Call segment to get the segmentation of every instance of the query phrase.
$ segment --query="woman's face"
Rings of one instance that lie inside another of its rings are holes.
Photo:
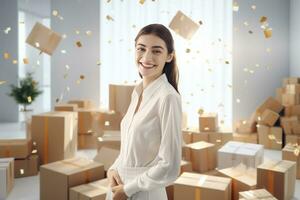
[[[138,67],[139,72],[143,77],[144,78],[155,78],[161,75],[166,62],[171,62],[173,58],[173,54],[168,54],[168,51],[165,42],[160,38],[154,35],[150,34],[146,35],[141,35],[138,39],[136,43],[136,63]]]

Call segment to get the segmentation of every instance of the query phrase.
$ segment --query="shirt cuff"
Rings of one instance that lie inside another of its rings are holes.
[[[137,183],[137,179],[135,179],[129,182],[130,183],[125,184],[123,190],[124,188],[124,191],[127,196],[127,197],[131,197],[131,196],[139,191],[138,185]]]

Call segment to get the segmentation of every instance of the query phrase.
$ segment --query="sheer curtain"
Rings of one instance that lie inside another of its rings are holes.
[[[168,26],[170,22],[178,10],[180,10],[194,21],[202,24],[191,40],[186,40],[179,36],[173,31],[171,31],[175,41],[175,47],[180,76],[179,85],[179,90],[182,96],[183,110],[188,113],[188,122],[189,126],[198,126],[198,112],[200,108],[205,112],[218,112],[220,124],[231,125],[232,117],[232,61],[231,49],[232,39],[232,0],[146,0],[143,5],[139,1],[119,0],[105,1],[101,0],[100,10],[101,16],[100,23],[100,52],[101,68],[100,73],[101,105],[107,107],[108,103],[108,83],[131,83],[136,80],[140,80],[134,60],[134,39],[139,30],[145,25],[153,23],[160,23]]]

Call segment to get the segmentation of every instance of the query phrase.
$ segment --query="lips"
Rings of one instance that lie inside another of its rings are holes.
[[[141,63],[140,61],[140,65],[144,68],[149,69],[156,67],[156,65],[149,64]]]

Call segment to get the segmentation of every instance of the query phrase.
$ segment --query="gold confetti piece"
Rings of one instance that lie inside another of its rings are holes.
[[[61,20],[63,20],[65,19],[61,16],[59,16],[57,17]]]
[[[219,139],[216,140],[217,143],[221,143],[223,141]]]
[[[266,28],[264,31],[265,38],[269,38],[272,37],[272,28]]]
[[[105,121],[104,125],[106,126],[110,126],[110,122],[109,121]]]
[[[253,34],[253,31],[251,30],[248,31],[249,34]]]
[[[27,58],[23,58],[23,63],[25,64],[29,64],[29,59]]]
[[[200,20],[197,22],[201,25],[203,25],[203,22]]]
[[[237,2],[233,2],[233,11],[237,12],[239,10],[239,6]]]
[[[114,19],[109,15],[107,15],[106,18],[108,21],[114,21]]]
[[[200,110],[199,108],[197,112],[200,116],[201,115],[204,113],[204,109],[200,108]]]
[[[69,92],[70,91],[70,87],[68,87],[65,89]]]
[[[249,73],[252,74],[254,73],[254,70],[249,70]]]
[[[80,31],[79,30],[75,30],[75,34],[79,35],[80,33]]]
[[[254,10],[256,10],[256,5],[251,5],[251,9]]]
[[[142,6],[145,2],[145,0],[139,0],[139,2]]]
[[[39,42],[35,42],[35,46],[37,47],[41,47],[40,46]]]
[[[66,54],[66,50],[61,50],[61,53]]]
[[[57,10],[53,10],[52,13],[53,16],[58,16],[58,14],[59,14]]]
[[[18,64],[18,61],[17,60],[13,60],[12,63],[14,64]]]
[[[66,39],[67,37],[66,33],[65,35],[64,33],[62,36],[63,39]]]
[[[59,98],[56,98],[55,102],[56,101],[57,104],[59,102]]]
[[[186,53],[190,53],[191,51],[191,49],[187,48],[186,51]]]
[[[110,3],[111,1],[112,0],[107,0],[107,3]]]
[[[66,70],[69,70],[70,69],[69,65],[65,65]]]
[[[30,104],[32,101],[32,100],[31,96],[29,96],[28,95],[27,100]]]
[[[33,151],[32,149],[32,154],[36,154],[37,152],[37,150],[35,148]]]
[[[249,24],[246,20],[243,24],[246,26],[249,26]]]
[[[266,16],[262,16],[260,19],[260,23],[265,23],[267,21],[267,17]]]
[[[276,138],[273,134],[269,134],[271,135],[268,135],[268,138],[271,140],[275,140]]]
[[[299,156],[300,152],[299,148],[296,148],[294,151],[294,155],[297,156]]]
[[[82,47],[82,45],[80,41],[77,41],[76,43],[77,47]]]
[[[7,34],[11,31],[11,27],[8,27],[4,30],[5,34]]]
[[[80,75],[80,80],[84,80],[85,78],[85,76],[84,75]]]
[[[99,66],[101,65],[101,63],[99,59],[96,64]]]
[[[0,85],[2,85],[6,83],[6,81],[2,80],[0,80]]]
[[[80,84],[80,79],[75,82],[78,84]]]
[[[237,103],[240,103],[240,99],[238,97],[236,100]]]
[[[245,125],[247,122],[246,120],[243,120],[242,123],[243,124]]]
[[[204,127],[204,131],[205,129],[207,131],[211,129],[208,127]]]
[[[92,34],[92,31],[88,30],[87,32],[86,30],[86,35],[89,36],[93,35]]]
[[[23,175],[24,173],[24,169],[20,169],[20,174]]]
[[[229,61],[225,61],[225,64],[230,64],[230,62]]]
[[[250,70],[248,68],[244,68],[243,70],[244,72],[248,72]]]
[[[3,58],[6,60],[10,58],[10,54],[6,52],[3,54]]]

